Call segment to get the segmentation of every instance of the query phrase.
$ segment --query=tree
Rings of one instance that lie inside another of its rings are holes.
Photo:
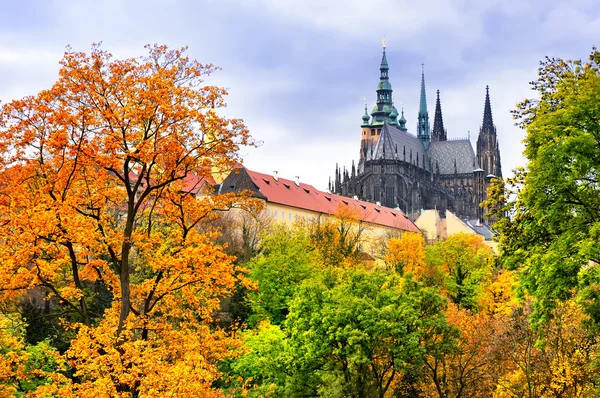
[[[449,323],[460,332],[460,337],[456,339],[457,344],[456,348],[442,355],[425,355],[427,373],[431,382],[424,389],[428,396],[437,396],[441,398],[448,398],[490,396],[495,387],[498,376],[496,365],[495,329],[498,322],[485,313],[474,313],[459,307],[453,303],[449,303],[446,315]]]
[[[490,247],[483,241],[482,237],[472,234],[459,233],[451,236],[447,240],[438,242],[434,245],[427,248],[426,261],[442,272],[445,277],[443,283],[451,299],[456,303],[464,308],[473,310],[477,308],[477,298],[482,289],[482,283],[491,275],[493,254]]]
[[[294,296],[302,282],[318,273],[322,268],[315,260],[316,254],[311,248],[310,239],[306,230],[302,228],[289,228],[284,225],[278,225],[263,235],[260,247],[261,254],[250,261],[247,266],[251,271],[248,277],[257,283],[257,289],[248,293],[248,299],[251,305],[253,314],[250,318],[252,324],[267,318],[273,325],[279,325],[285,320],[289,310],[289,303]]]
[[[412,280],[378,270],[366,270],[359,268],[342,270],[330,269],[321,277],[305,283],[293,300],[285,324],[289,342],[290,357],[289,376],[286,387],[287,396],[327,395],[361,397],[374,396],[383,397],[393,390],[399,391],[403,385],[403,378],[420,373],[423,365],[423,357],[427,354],[443,355],[452,347],[454,331],[447,323],[443,313],[445,301],[434,288],[427,288]]]
[[[147,46],[148,55],[137,59],[114,60],[96,44],[89,55],[68,49],[62,60],[59,78],[49,90],[3,105],[0,115],[0,287],[0,301],[15,300],[37,288],[52,305],[52,315],[76,334],[66,355],[76,377],[71,385],[55,386],[46,393],[85,395],[89,393],[126,396],[173,394],[207,395],[216,373],[216,362],[228,353],[229,339],[225,332],[211,330],[208,324],[219,297],[228,294],[238,279],[230,256],[213,243],[215,236],[201,234],[195,227],[203,220],[219,216],[214,210],[225,210],[235,205],[245,206],[245,199],[227,195],[194,196],[194,189],[213,172],[228,170],[239,163],[238,147],[253,143],[241,120],[220,117],[214,109],[224,106],[225,89],[203,84],[203,78],[217,69],[211,65],[203,65],[186,57],[185,50],[171,50],[159,45]],[[91,306],[97,285],[102,285],[111,293],[107,304],[100,308]]]
[[[312,246],[320,256],[320,262],[327,266],[351,266],[360,263],[360,254],[364,248],[366,225],[361,219],[358,211],[352,210],[346,206],[340,205],[333,217],[325,216],[319,216],[315,222],[308,222],[304,225],[309,232]]]
[[[537,331],[531,328],[529,321],[532,310],[531,302],[526,302],[498,324],[496,344],[503,355],[501,366],[494,372],[500,377],[493,397],[525,397],[529,398],[548,397],[598,397],[598,380],[597,363],[599,351],[596,336],[591,335],[584,325],[587,316],[583,312],[581,307],[572,300],[560,304],[552,311],[553,322],[537,327]]]
[[[526,168],[517,171],[515,178],[510,180],[504,196],[514,193],[514,198],[504,209],[510,216],[496,223],[501,235],[502,257],[507,266],[520,269],[520,280],[524,288],[536,299],[534,321],[541,322],[546,321],[558,303],[576,295],[587,301],[587,308],[596,323],[600,319],[598,287],[600,280],[598,243],[600,234],[600,191],[598,172],[600,168],[600,125],[598,118],[600,111],[600,53],[594,48],[587,62],[547,58],[541,64],[537,81],[530,83],[538,98],[522,101],[514,112],[520,126],[526,130],[525,147]]]
[[[425,270],[425,241],[422,235],[418,233],[404,233],[401,237],[397,238],[393,237],[389,239],[387,250],[384,259],[387,265],[401,273],[411,272],[417,277],[423,277]]]

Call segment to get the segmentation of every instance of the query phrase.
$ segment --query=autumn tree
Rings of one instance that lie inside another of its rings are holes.
[[[585,326],[587,318],[582,307],[573,301],[573,299],[559,305],[552,312],[553,322],[532,328],[529,321],[532,311],[531,301],[526,302],[498,323],[496,344],[500,349],[503,357],[501,364],[494,373],[499,376],[493,396],[499,398],[525,397],[529,398],[548,397],[598,397],[598,361],[599,349],[596,336],[591,335]]]
[[[75,377],[71,383],[49,385],[40,393],[114,396],[209,395],[216,372],[216,362],[228,353],[229,340],[225,332],[211,330],[208,323],[221,295],[226,295],[237,281],[232,260],[214,241],[214,236],[203,234],[196,227],[200,221],[219,216],[214,209],[225,210],[235,205],[246,206],[245,201],[230,195],[211,195],[201,198],[193,194],[203,179],[239,164],[238,147],[253,143],[241,120],[221,117],[215,109],[224,106],[225,90],[202,81],[217,68],[188,59],[183,50],[170,50],[161,45],[147,46],[147,56],[118,60],[95,44],[89,54],[68,49],[63,58],[57,83],[36,95],[6,103],[0,111],[0,287],[0,301],[15,300],[36,291],[50,304],[49,311],[73,337],[66,355]],[[108,290],[105,306],[93,305],[100,288]]]
[[[365,232],[367,231],[367,225],[362,221],[358,211],[351,209],[346,206],[341,205],[331,217],[324,215],[320,216],[314,221],[306,222],[303,226],[308,230],[312,246],[320,256],[320,260],[324,265],[331,266],[339,266],[356,265],[360,260],[360,255],[366,242]]]

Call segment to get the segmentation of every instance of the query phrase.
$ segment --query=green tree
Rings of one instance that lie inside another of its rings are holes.
[[[600,74],[599,69],[600,53],[594,48],[587,62],[548,58],[540,64],[538,79],[531,84],[538,98],[523,101],[514,112],[520,126],[526,130],[525,146],[526,168],[518,171],[503,193],[497,193],[497,197],[508,197],[512,192],[515,198],[502,209],[510,215],[496,223],[496,228],[501,232],[502,258],[507,267],[520,268],[520,280],[524,288],[536,299],[534,320],[544,322],[558,303],[576,295],[586,304],[588,312],[597,323],[600,319],[600,252],[598,248],[600,233]]]
[[[258,283],[258,289],[249,293],[248,298],[254,314],[249,318],[252,324],[264,319],[269,319],[272,324],[281,324],[285,319],[288,313],[289,302],[302,282],[316,273],[318,267],[313,259],[315,255],[310,249],[310,239],[306,230],[302,228],[289,228],[283,225],[277,225],[273,229],[263,236],[260,246],[261,255],[254,258],[248,263],[248,267],[251,271],[249,277]]]
[[[313,395],[362,397],[383,396],[392,391],[404,388],[403,377],[418,375],[423,366],[424,354],[442,355],[453,347],[454,330],[449,327],[443,314],[446,302],[434,288],[426,288],[414,281],[380,271],[370,271],[358,268],[346,270],[330,270],[320,278],[309,281],[301,287],[290,306],[290,313],[285,323],[291,357],[286,392],[287,396],[300,396]]]
[[[444,241],[439,241],[435,245],[427,247],[426,261],[445,275],[444,285],[451,299],[457,304],[467,309],[477,309],[477,299],[483,288],[482,282],[491,276],[491,269],[493,254],[490,247],[486,245],[481,237],[473,234],[460,233],[449,237]]]

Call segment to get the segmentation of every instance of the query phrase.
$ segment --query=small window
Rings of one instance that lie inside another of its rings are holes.
[[[288,219],[290,222],[292,218],[292,214],[290,213],[288,213]]]
[[[289,185],[285,183],[282,184],[288,189],[290,189],[290,185]]]
[[[344,200],[341,201],[346,205],[350,204],[347,202],[349,201]]]
[[[331,202],[331,197],[326,197],[328,196],[324,197],[330,202]]]
[[[375,134],[375,129],[371,129],[371,136],[374,136]]]
[[[283,220],[285,220],[285,214],[282,210],[281,215]]]
[[[298,214],[295,214],[295,221],[298,221]]]
[[[381,210],[377,208],[375,208],[375,212],[376,210],[379,214],[381,211]]]
[[[309,194],[310,192],[308,189],[304,188],[303,188],[306,193]]]
[[[273,213],[274,217],[277,217],[278,215],[277,209],[276,211],[275,209]]]

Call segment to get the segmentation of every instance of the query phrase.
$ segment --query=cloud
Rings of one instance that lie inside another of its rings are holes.
[[[391,79],[397,103],[404,102],[409,130],[414,131],[418,102],[421,62],[425,62],[430,114],[432,118],[436,88],[441,90],[445,124],[451,137],[465,136],[470,129],[473,142],[481,123],[485,85],[490,84],[493,113],[498,130],[505,172],[523,162],[521,140],[524,133],[514,126],[509,112],[517,102],[531,95],[527,82],[534,78],[538,61],[546,55],[574,58],[585,57],[600,34],[600,10],[596,0],[530,0],[428,0],[419,2],[404,0],[306,0],[301,2],[288,0],[203,1],[175,0],[167,3],[157,0],[138,1],[110,0],[99,2],[83,0],[25,1],[6,0],[0,20],[0,71],[7,78],[0,80],[0,97],[3,101],[35,93],[51,85],[57,77],[58,64],[66,44],[72,44],[74,49],[88,51],[92,42],[103,41],[103,46],[118,58],[144,55],[143,44],[159,42],[174,47],[189,45],[189,55],[205,63],[213,63],[224,68],[208,79],[209,83],[226,86],[230,93],[224,115],[244,118],[256,138],[265,142],[262,147],[245,151],[247,164],[258,171],[278,170],[285,177],[300,175],[304,181],[323,189],[337,162],[348,167],[358,156],[360,126],[364,96],[373,105],[381,53],[380,40],[386,36]]]

